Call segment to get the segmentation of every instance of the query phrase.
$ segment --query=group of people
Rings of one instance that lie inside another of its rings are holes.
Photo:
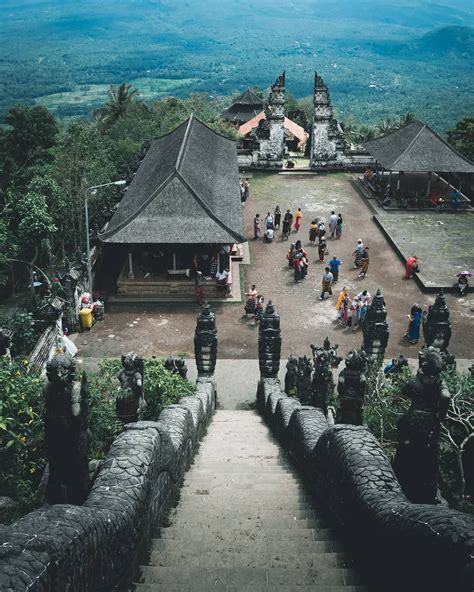
[[[364,319],[367,313],[368,308],[371,302],[371,296],[367,289],[360,292],[353,298],[351,298],[346,287],[343,287],[338,297],[336,304],[337,315],[336,319],[341,325],[355,329]]]
[[[307,277],[309,262],[308,253],[303,249],[301,240],[297,240],[296,243],[291,243],[289,250],[286,257],[290,269],[293,269],[295,282],[299,283],[300,282]]]

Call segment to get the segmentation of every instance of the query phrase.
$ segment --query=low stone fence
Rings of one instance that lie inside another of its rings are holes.
[[[83,506],[63,505],[45,506],[25,516],[9,527],[0,527],[0,591],[17,592],[88,592],[95,591],[110,592],[130,575],[140,553],[151,537],[152,529],[164,515],[184,473],[189,466],[195,451],[215,408],[215,384],[213,378],[198,378],[196,396],[182,398],[179,404],[164,409],[156,422],[145,421],[127,425],[125,430],[116,438],[99,471],[89,495]]]
[[[450,509],[443,505],[435,506],[410,503],[404,495],[387,458],[374,436],[364,426],[338,425],[330,427],[322,411],[313,407],[303,405],[296,399],[287,397],[276,378],[260,380],[257,392],[257,407],[275,434],[291,454],[319,504],[323,506],[341,536],[347,543],[365,572],[366,580],[373,590],[414,592],[437,591],[470,592],[474,587],[474,517]]]

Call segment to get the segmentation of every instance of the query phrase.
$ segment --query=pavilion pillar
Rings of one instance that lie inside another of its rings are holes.
[[[176,271],[177,267],[177,260],[176,253],[174,250],[172,255],[173,265],[173,270]]]
[[[403,174],[402,171],[398,171],[397,182],[397,187],[396,189],[398,193],[400,191],[401,179],[401,174]]]
[[[135,279],[133,267],[133,256],[131,251],[130,250],[128,255],[129,265],[129,269],[128,278],[131,279]]]
[[[428,183],[427,188],[426,197],[428,200],[429,195],[431,191],[432,175],[432,174],[430,171],[428,174]]]
[[[389,174],[389,185],[392,190],[392,172],[390,169]]]

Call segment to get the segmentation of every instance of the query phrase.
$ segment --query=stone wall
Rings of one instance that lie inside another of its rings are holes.
[[[183,398],[179,403],[164,409],[156,422],[139,422],[127,425],[125,430],[115,440],[100,469],[90,493],[83,506],[61,505],[45,506],[25,516],[9,527],[0,527],[0,590],[11,592],[74,592],[111,591],[130,575],[140,553],[150,539],[152,529],[165,514],[212,415],[215,405],[215,384],[212,378],[198,378],[196,396]]]
[[[387,458],[374,436],[363,426],[341,425],[330,427],[324,415],[319,409],[302,405],[282,392],[279,379],[261,379],[257,392],[257,407],[276,435],[290,453],[318,502],[326,511],[332,523],[357,558],[373,590],[416,592],[471,591],[474,587],[474,517],[452,510],[443,505],[435,506],[410,503],[404,495]]]

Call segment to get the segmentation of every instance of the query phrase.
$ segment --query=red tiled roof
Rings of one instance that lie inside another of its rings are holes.
[[[307,132],[300,126],[293,121],[286,117],[284,117],[284,128],[299,140],[299,145],[306,143],[309,136]],[[266,118],[264,110],[252,119],[240,126],[238,130],[241,135],[245,136],[251,132],[252,130],[256,128],[261,120]]]

